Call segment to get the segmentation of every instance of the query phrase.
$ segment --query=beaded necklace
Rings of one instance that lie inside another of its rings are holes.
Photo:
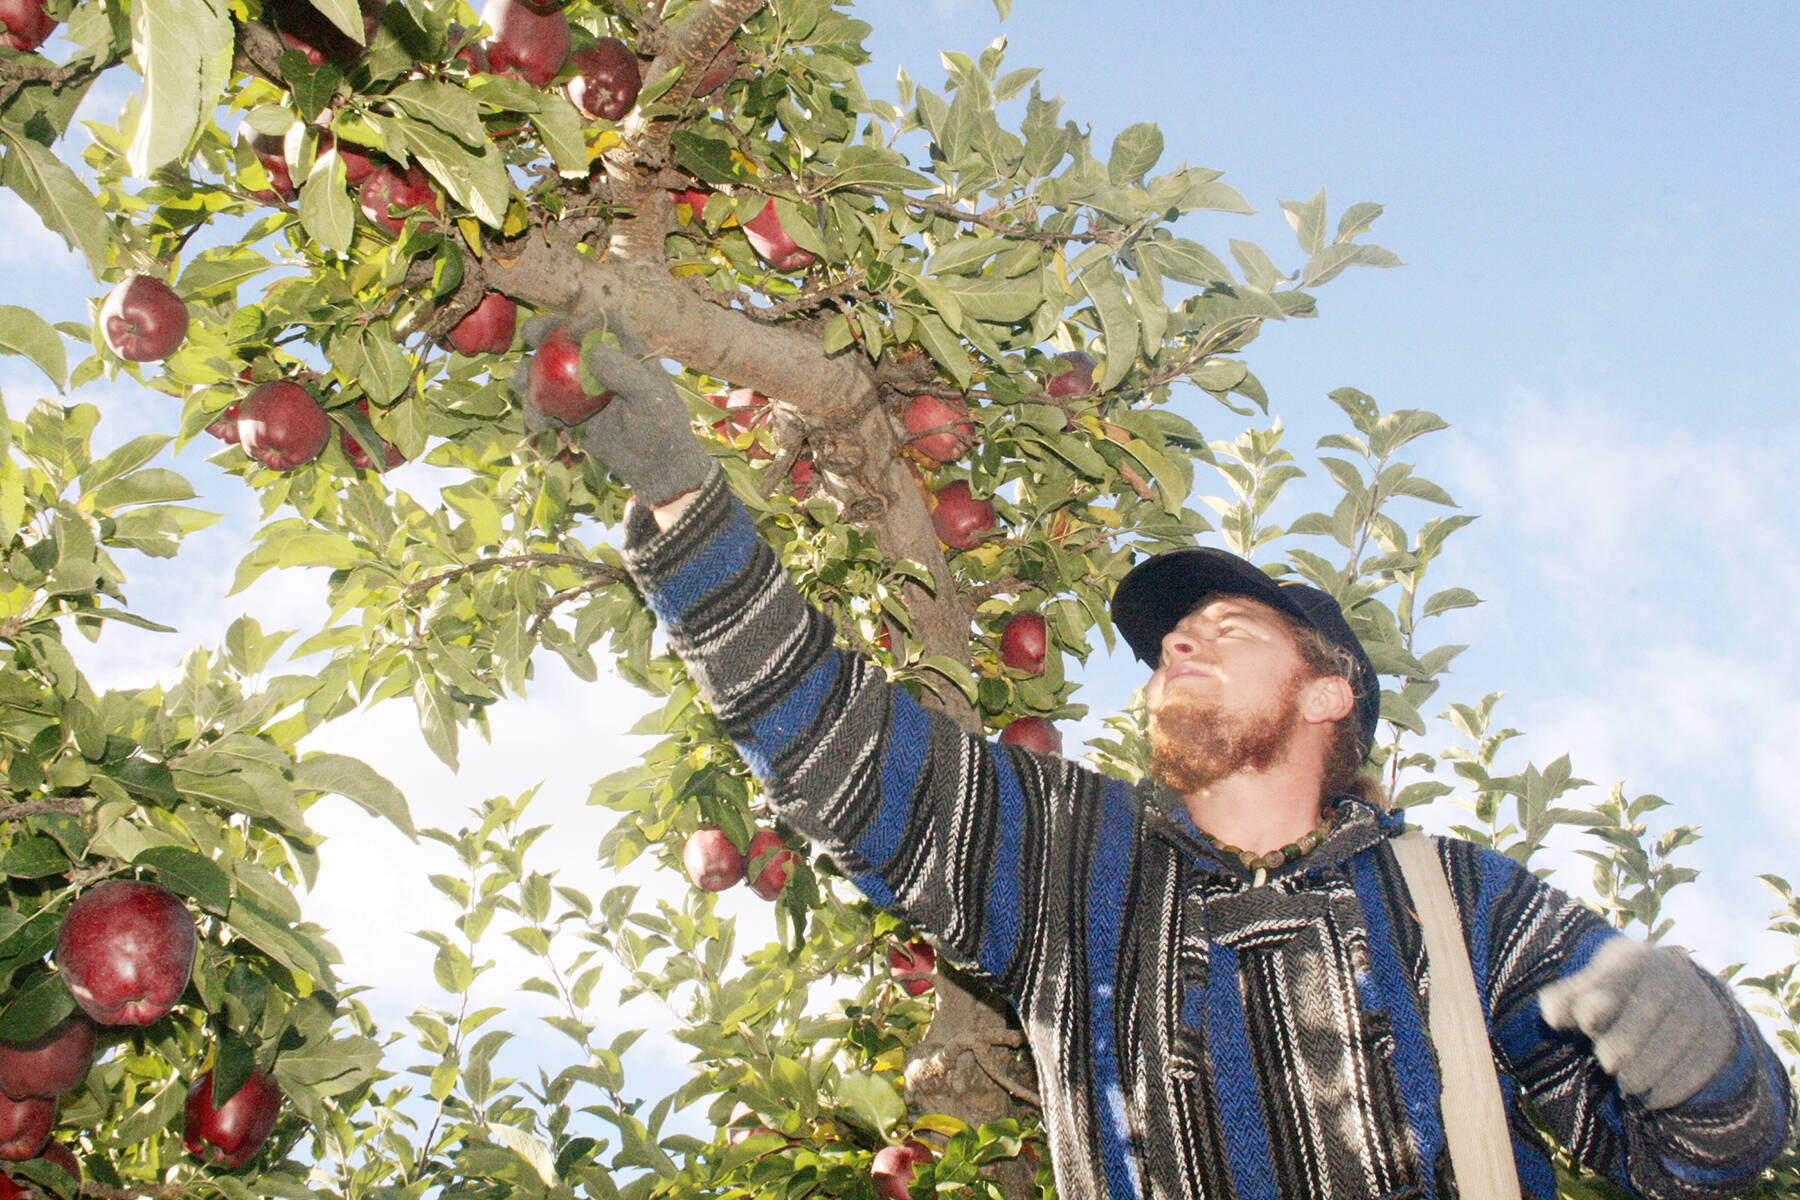
[[[1339,816],[1338,806],[1328,806],[1317,826],[1297,839],[1267,853],[1257,854],[1233,845],[1223,843],[1202,829],[1198,830],[1207,843],[1222,854],[1236,858],[1245,869],[1253,872],[1252,887],[1260,887],[1265,883],[1269,872],[1301,858],[1318,846],[1333,829]]]

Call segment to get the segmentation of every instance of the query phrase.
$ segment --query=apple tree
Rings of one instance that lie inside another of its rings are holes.
[[[7,0],[0,4],[0,179],[85,258],[98,283],[90,322],[0,309],[0,344],[38,364],[60,392],[124,375],[167,397],[167,431],[94,458],[92,405],[9,402],[0,514],[6,544],[6,907],[0,911],[0,1042],[31,1042],[75,1012],[52,942],[78,897],[114,878],[156,886],[198,921],[192,980],[171,1013],[99,1033],[98,1063],[53,1111],[91,1180],[122,1194],[418,1194],[901,1196],[909,1185],[1017,1198],[1048,1185],[1031,1061],[1003,1013],[779,824],[680,664],[664,653],[607,537],[628,499],[544,412],[577,422],[596,400],[573,337],[526,318],[627,319],[680,375],[696,428],[805,593],[838,620],[844,640],[966,727],[1044,747],[1080,715],[1075,668],[1112,637],[1105,604],[1134,553],[1181,545],[1203,530],[1338,594],[1387,680],[1380,762],[1403,806],[1452,798],[1474,814],[1464,832],[1527,859],[1557,823],[1596,826],[1601,901],[1651,927],[1688,831],[1648,832],[1649,797],[1572,809],[1569,763],[1501,774],[1493,696],[1448,705],[1448,735],[1426,715],[1458,647],[1435,640],[1432,621],[1477,599],[1437,580],[1445,541],[1470,519],[1406,457],[1442,420],[1342,389],[1316,477],[1295,462],[1243,353],[1265,322],[1313,317],[1316,291],[1347,269],[1398,261],[1366,239],[1380,206],[1283,202],[1298,245],[1272,253],[1235,238],[1220,255],[1194,235],[1250,205],[1212,169],[1165,166],[1161,132],[1143,122],[1100,146],[995,45],[950,55],[942,94],[902,77],[891,100],[864,90],[866,24],[828,0],[254,0]],[[461,829],[428,829],[461,872],[432,878],[462,916],[434,940],[446,1007],[381,1032],[293,901],[323,854],[305,810],[333,792],[412,832],[406,801],[369,765],[303,745],[325,723],[404,697],[431,752],[454,766],[460,740],[552,663],[591,680],[599,655],[660,700],[657,747],[593,789],[618,815],[592,876],[562,880],[533,866],[530,796],[484,800]],[[95,694],[62,641],[128,620],[122,553],[167,557],[206,520],[164,450],[209,438],[262,513],[236,582],[299,566],[329,571],[329,611],[291,647],[247,618],[159,687]],[[544,966],[519,986],[553,997],[571,1052],[527,1081],[496,1074],[507,1014],[467,1005],[494,922]],[[651,1102],[623,1067],[630,1040],[596,1033],[604,962],[676,1012],[694,1073]],[[1136,714],[1120,714],[1089,752],[1118,772],[1144,769]],[[681,879],[680,900],[654,899],[601,874],[647,855]],[[734,912],[772,904],[776,941],[740,949]],[[99,79],[127,79],[132,98],[117,115],[77,109]],[[1751,978],[1790,1024],[1800,1011],[1793,974]],[[35,1163],[20,1172],[65,1193],[69,1177]]]

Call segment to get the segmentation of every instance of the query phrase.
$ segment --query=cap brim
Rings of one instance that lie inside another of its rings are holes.
[[[1208,595],[1241,595],[1265,603],[1309,627],[1315,624],[1309,614],[1296,605],[1273,579],[1250,562],[1228,551],[1210,547],[1193,547],[1157,555],[1134,567],[1118,585],[1112,604],[1112,620],[1138,658],[1153,667],[1159,662],[1162,639]]]

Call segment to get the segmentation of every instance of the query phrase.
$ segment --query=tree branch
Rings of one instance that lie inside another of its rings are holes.
[[[83,814],[89,811],[88,800],[77,796],[59,796],[10,804],[0,805],[0,822],[16,821],[50,813]]]
[[[420,579],[402,588],[401,595],[408,598],[467,575],[498,568],[526,568],[544,566],[566,566],[593,577],[601,584],[629,581],[629,575],[611,566],[575,556],[549,553],[487,557]]]

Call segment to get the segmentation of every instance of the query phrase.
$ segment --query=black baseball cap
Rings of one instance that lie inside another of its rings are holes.
[[[1365,757],[1374,743],[1380,708],[1380,681],[1364,649],[1350,628],[1338,603],[1328,592],[1298,581],[1276,580],[1239,555],[1213,547],[1193,547],[1157,554],[1134,566],[1116,588],[1111,610],[1113,621],[1137,657],[1153,668],[1159,665],[1162,639],[1207,596],[1242,596],[1264,603],[1323,635],[1328,642],[1349,652],[1356,666],[1350,681],[1355,698],[1355,711]]]

